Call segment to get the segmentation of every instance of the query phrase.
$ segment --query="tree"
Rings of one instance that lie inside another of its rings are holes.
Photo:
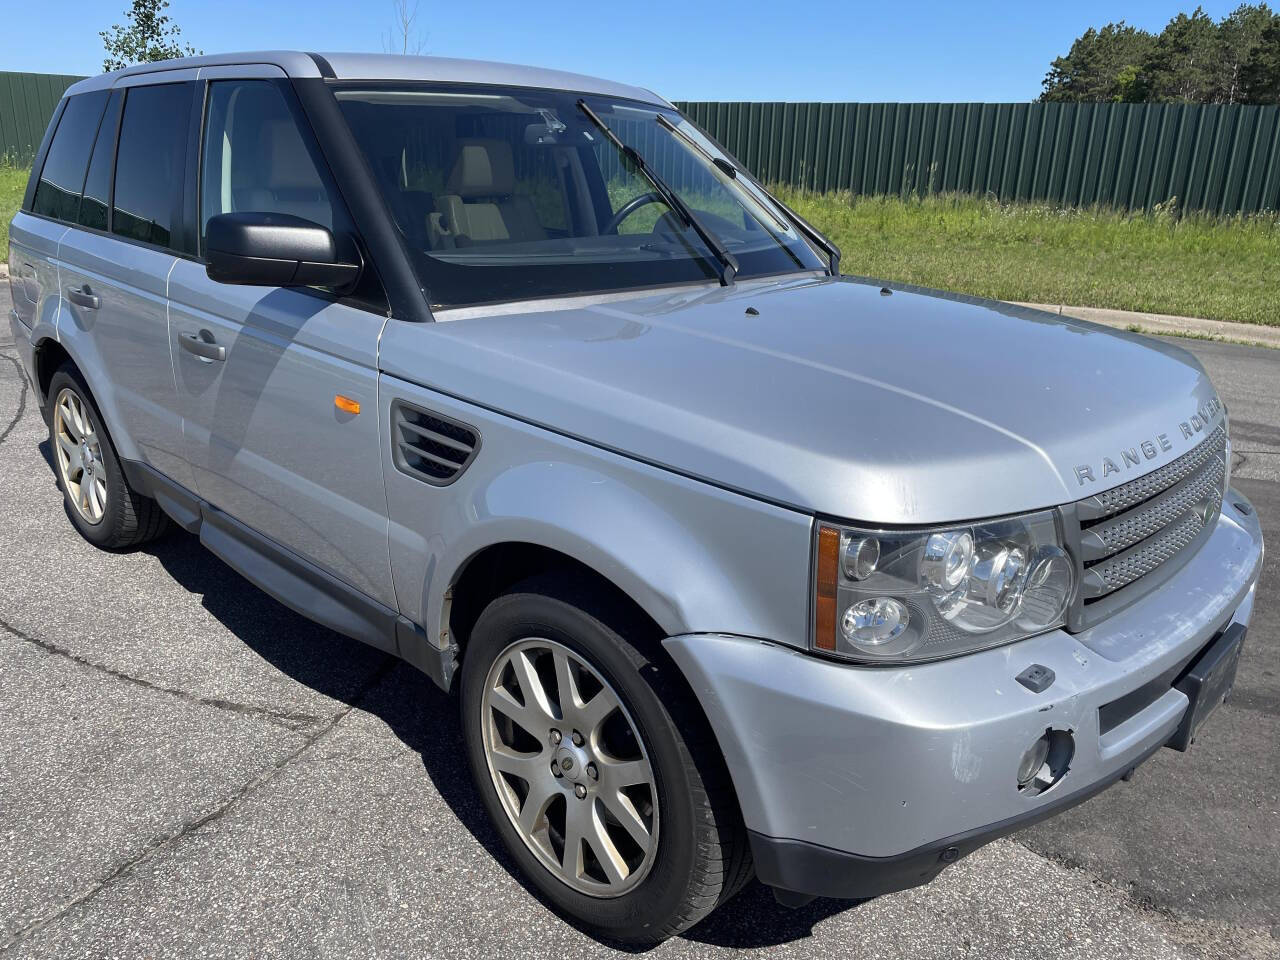
[[[1218,66],[1219,38],[1216,23],[1198,6],[1191,15],[1177,14],[1157,38],[1143,71],[1148,100],[1160,102],[1210,102],[1214,100],[1216,75]]]
[[[1280,103],[1280,15],[1273,18],[1262,34],[1240,71],[1241,100],[1251,103]]]
[[[1155,39],[1151,34],[1121,22],[1108,24],[1100,30],[1089,29],[1073,43],[1068,55],[1054,59],[1043,83],[1042,101],[1107,101],[1141,99],[1139,79],[1140,69],[1154,45]]]
[[[133,0],[131,7],[125,14],[127,25],[114,24],[110,30],[100,32],[107,55],[103,63],[104,71],[109,72],[137,63],[158,61],[197,54],[195,49],[180,42],[181,31],[164,12],[169,6],[168,0]]]
[[[1190,14],[1181,13],[1171,19],[1158,36],[1129,26],[1122,21],[1096,30],[1091,28],[1074,41],[1067,55],[1054,60],[1043,82],[1042,101],[1126,101],[1230,103],[1275,102],[1280,73],[1276,45],[1280,40],[1280,17],[1264,3],[1245,3],[1216,23],[1199,6]]]
[[[396,21],[392,28],[383,39],[384,52],[396,54],[415,55],[423,53],[425,49],[426,36],[414,28],[418,13],[418,1],[414,0],[411,5],[409,0],[392,0]]]
[[[1268,27],[1280,20],[1265,4],[1253,6],[1244,3],[1218,24],[1219,48],[1215,101],[1228,103],[1241,102],[1241,74],[1260,42]]]

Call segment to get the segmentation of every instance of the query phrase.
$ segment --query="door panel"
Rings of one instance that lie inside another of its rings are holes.
[[[299,290],[218,284],[208,279],[201,264],[180,260],[170,275],[171,349],[196,492],[211,504],[380,602],[394,607],[387,546],[387,523],[378,430],[376,357],[382,321],[379,316]],[[338,394],[357,402],[361,412],[345,413],[334,405]],[[210,347],[223,347],[222,361]]]
[[[112,438],[122,456],[143,461],[185,486],[191,484],[170,356],[165,282],[176,258],[173,254],[139,246],[79,229],[70,229],[63,238],[59,250],[62,311],[59,321],[62,340],[76,340],[76,354],[113,431]]]

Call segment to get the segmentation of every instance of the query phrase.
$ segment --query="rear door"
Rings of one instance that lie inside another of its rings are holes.
[[[74,226],[63,236],[59,249],[62,312],[59,318],[61,338],[77,342],[74,354],[86,373],[111,428],[120,456],[141,461],[183,485],[191,487],[170,355],[166,291],[169,275],[183,249],[182,198],[195,83],[193,70],[130,79],[128,88],[113,90],[98,132]]]
[[[386,307],[356,305],[327,290],[230,285],[210,281],[201,262],[178,260],[170,277],[171,349],[197,493],[215,507],[340,580],[393,609],[377,408],[377,349]],[[233,212],[287,213],[342,231],[354,231],[348,215],[282,72],[270,67],[206,69],[198,226],[202,238],[209,216]]]

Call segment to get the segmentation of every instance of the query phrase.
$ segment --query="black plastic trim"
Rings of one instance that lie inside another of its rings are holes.
[[[1171,689],[1175,680],[1184,670],[1191,658],[1185,658],[1147,683],[1114,700],[1107,703],[1098,708],[1099,735],[1105,735],[1153,704]]]
[[[758,878],[766,885],[795,894],[846,899],[866,899],[929,883],[946,867],[988,843],[1083,803],[1128,775],[1164,745],[1156,744],[1126,767],[1073,794],[1046,801],[1033,810],[927,844],[893,857],[868,857],[798,840],[775,838],[749,830],[749,839]]]
[[[120,461],[129,484],[140,493],[153,498],[183,529],[198,535],[204,546],[261,590],[312,621],[397,656],[426,673],[441,688],[448,691],[456,665],[458,648],[451,643],[443,649],[433,644],[421,628],[396,611],[337,578],[213,506],[149,465],[133,460]]]
[[[198,533],[201,525],[201,514],[202,502],[199,497],[149,466],[138,461],[122,459],[120,464],[129,484],[138,493],[156,500],[168,516],[184,530],[193,534]]]
[[[390,406],[393,463],[399,471],[418,480],[434,486],[443,487],[452,484],[468,469],[478,455],[482,442],[481,434],[474,426],[462,421],[396,398]],[[408,424],[412,431],[427,429],[409,421],[405,415],[406,411],[435,420],[470,434],[473,438],[469,452],[463,461],[454,465],[454,472],[443,478],[433,476],[412,466],[405,458],[402,447],[402,425]]]
[[[318,70],[325,79],[336,79],[336,73],[327,58],[317,53],[306,53],[316,65]]]
[[[182,200],[183,228],[181,249],[188,257],[200,259],[199,238],[199,210],[201,186],[202,143],[209,85],[207,80],[202,79],[195,81],[196,88],[193,94],[186,147],[187,153],[184,168],[184,188]]]
[[[324,572],[221,511],[202,502],[199,538],[203,545],[269,595],[299,613],[329,628],[388,652],[394,653],[397,613]]]
[[[326,80],[304,78],[291,81],[295,94],[361,238],[368,248],[370,264],[381,282],[388,300],[389,316],[412,322],[431,322],[434,318],[386,201],[378,186]]]
[[[21,208],[24,212],[31,213],[35,192],[54,134],[65,110],[69,98],[64,94],[56,107],[37,150],[30,173]]]
[[[1167,744],[1173,749],[1184,752],[1190,748],[1200,725],[1229,695],[1234,685],[1240,656],[1247,634],[1246,624],[1237,622],[1231,624],[1205,648],[1199,653],[1173,685],[1188,697],[1190,704],[1183,716],[1179,726]]]

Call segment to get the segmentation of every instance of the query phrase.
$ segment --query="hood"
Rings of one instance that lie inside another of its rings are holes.
[[[1223,415],[1207,375],[1190,353],[1165,343],[1010,304],[863,280],[802,277],[707,288],[451,311],[435,324],[388,323],[379,360],[385,372],[624,454],[780,504],[850,520],[885,524],[951,522],[1046,507],[1080,499],[1134,478],[1184,453],[1203,437],[1202,429]]]

